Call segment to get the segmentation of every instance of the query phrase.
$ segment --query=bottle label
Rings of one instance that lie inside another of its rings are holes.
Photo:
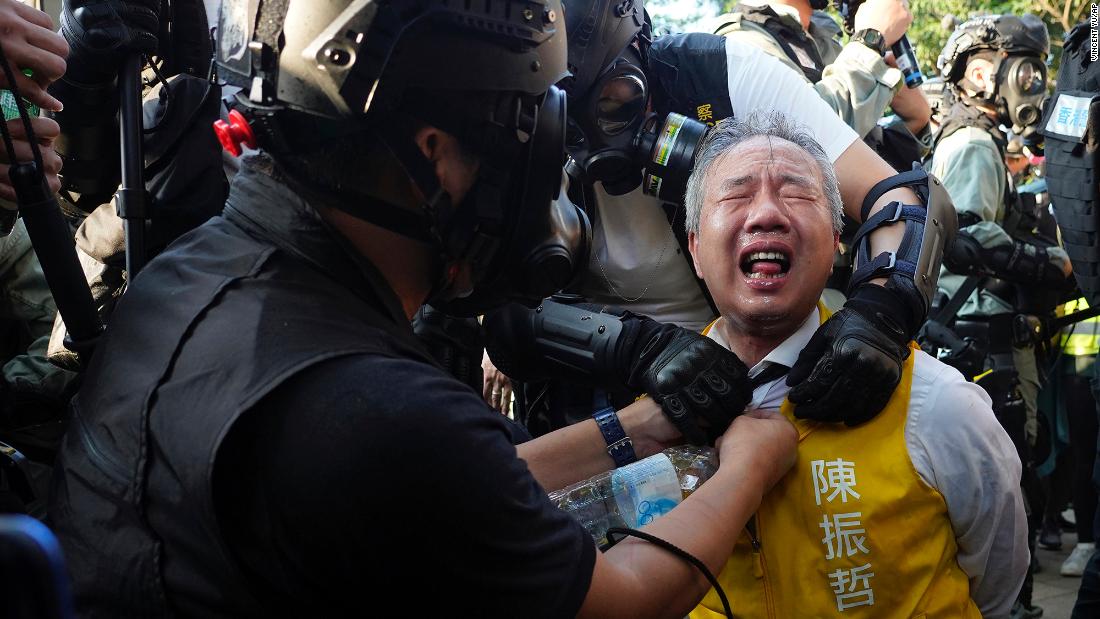
[[[616,470],[612,474],[612,490],[621,515],[626,523],[632,527],[642,527],[672,510],[683,499],[677,472],[670,458],[662,453],[649,457]]]

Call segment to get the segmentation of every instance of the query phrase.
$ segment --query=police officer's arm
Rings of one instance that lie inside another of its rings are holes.
[[[608,452],[606,443],[594,419],[587,419],[517,446],[518,456],[525,460],[533,476],[546,490],[557,490],[612,469],[616,466]],[[680,433],[663,413],[660,405],[650,398],[645,398],[616,412],[625,433],[630,439],[638,460],[648,457],[682,440]]]
[[[825,67],[820,81],[814,84],[814,89],[825,102],[838,114],[840,118],[861,136],[865,136],[874,127],[893,97],[897,86],[902,78],[900,71],[887,65],[875,51],[858,42],[852,42],[845,46],[834,62]]]
[[[726,562],[741,531],[758,506],[763,494],[782,477],[794,462],[797,436],[792,425],[776,413],[756,412],[736,419],[719,442],[720,467],[714,477],[668,514],[643,528],[645,532],[663,539],[695,556],[716,575]],[[605,553],[597,555],[591,583],[578,617],[589,618],[683,617],[697,604],[710,586],[698,570],[678,557],[649,543],[631,538],[623,541]]]
[[[933,173],[940,177],[953,197],[961,224],[958,237],[945,264],[953,272],[964,273],[979,271],[989,272],[1003,279],[1023,284],[1060,285],[1069,273],[1069,259],[1060,248],[1043,248],[1012,237],[997,222],[998,212],[1003,204],[1006,179],[1004,166],[999,163],[1000,155],[992,142],[956,139],[957,134],[942,141],[933,159]]]

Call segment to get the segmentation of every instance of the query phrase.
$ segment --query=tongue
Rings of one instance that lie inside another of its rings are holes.
[[[769,261],[756,261],[751,264],[750,273],[758,273],[766,275],[773,275],[781,273],[782,269],[781,265],[777,262]]]

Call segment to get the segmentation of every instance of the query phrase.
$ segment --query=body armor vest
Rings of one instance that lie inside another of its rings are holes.
[[[1072,262],[1077,282],[1092,305],[1100,303],[1100,215],[1096,206],[1100,203],[1097,153],[1100,148],[1100,62],[1091,61],[1090,29],[1087,22],[1074,27],[1066,38],[1055,92],[1047,104],[1039,131],[1045,136],[1046,178],[1051,201],[1055,208],[1064,246]]]
[[[237,178],[224,215],[189,233],[145,269],[115,311],[110,330],[87,371],[85,386],[73,402],[73,418],[58,458],[50,506],[51,523],[60,538],[74,581],[78,608],[83,616],[258,616],[272,614],[253,594],[219,534],[211,479],[220,446],[240,416],[291,377],[323,361],[349,355],[376,353],[434,363],[412,334],[396,302],[378,294],[381,276],[348,252],[293,193],[266,176],[249,172],[250,179]]]

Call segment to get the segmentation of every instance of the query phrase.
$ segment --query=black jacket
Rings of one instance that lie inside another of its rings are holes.
[[[79,610],[90,616],[162,616],[175,612],[191,616],[262,615],[265,607],[251,593],[219,534],[211,483],[219,447],[242,413],[290,378],[326,360],[354,354],[375,353],[434,363],[413,335],[398,301],[375,269],[337,239],[303,200],[266,174],[246,168],[235,181],[224,214],[184,236],[145,268],[122,300],[73,404],[73,419],[57,462],[49,518],[59,537],[74,580]]]

